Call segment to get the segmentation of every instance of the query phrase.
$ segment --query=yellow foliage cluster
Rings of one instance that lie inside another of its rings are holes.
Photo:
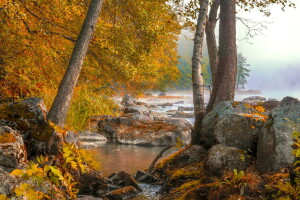
[[[111,105],[104,108],[97,106],[97,110],[105,110],[101,114],[110,114],[106,109],[110,109],[115,106],[107,99],[117,92],[137,92],[152,89],[160,89],[178,78],[176,41],[181,29],[179,22],[171,6],[167,4],[165,0],[144,1],[128,0],[122,0],[116,1],[108,0],[104,2],[101,14],[84,63],[75,94],[75,105],[70,111],[80,113],[81,117],[88,113],[81,109],[75,110],[83,104],[95,104],[99,99],[104,101],[102,105]],[[70,1],[48,0],[22,0],[18,1],[10,0],[1,0],[0,5],[0,30],[0,87],[1,91],[0,101],[36,96],[43,97],[48,107],[52,104],[60,81],[63,75],[87,10],[89,1],[79,0]],[[82,90],[91,98],[81,98]],[[102,85],[112,85],[104,89],[98,90]],[[77,122],[84,123],[85,119]],[[74,125],[73,121],[68,123]],[[75,124],[81,128],[82,125]]]
[[[21,197],[24,199],[32,200],[45,199],[76,199],[76,195],[79,191],[74,187],[77,183],[75,181],[74,174],[82,173],[86,173],[88,169],[90,169],[91,160],[86,158],[84,154],[73,145],[64,145],[61,152],[58,156],[54,157],[45,157],[41,156],[36,158],[36,162],[31,161],[25,170],[16,169],[10,173],[23,179],[23,181],[20,184],[15,186],[12,192],[13,197],[11,198],[17,197]],[[0,200],[9,198],[4,195],[0,195]]]

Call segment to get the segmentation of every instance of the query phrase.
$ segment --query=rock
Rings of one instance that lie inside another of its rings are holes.
[[[246,98],[245,98],[241,101],[243,102],[251,104],[255,104],[259,102],[265,102],[266,100],[266,98],[261,96],[251,96]]]
[[[273,100],[269,100],[263,103],[263,107],[264,107],[269,111],[271,111],[275,108],[280,105],[280,102],[276,100],[277,101]]]
[[[125,187],[118,189],[114,190],[107,194],[106,197],[110,200],[124,200],[134,196],[138,194],[140,192],[137,189],[131,186],[127,186],[129,187]]]
[[[293,145],[292,134],[296,127],[289,126],[288,124],[294,123],[298,123],[298,119],[300,118],[300,104],[299,100],[291,97],[285,97],[281,102],[278,107],[271,111],[269,118],[263,127],[258,137],[257,160],[257,164],[259,172],[269,172],[278,170],[281,168],[286,167],[292,164],[294,160],[294,156],[292,154],[292,149],[291,145]]]
[[[144,102],[139,101],[134,104],[137,105],[144,106],[148,108],[150,106],[148,104]]]
[[[127,94],[125,94],[121,102],[121,104],[125,106],[126,107],[133,106],[135,104],[135,100],[131,95]]]
[[[117,117],[113,118],[108,118],[98,122],[98,131],[111,142],[116,142],[124,144],[147,145],[152,145],[156,146],[165,145],[175,145],[177,140],[180,139],[184,144],[188,144],[190,140],[190,136],[192,127],[187,120],[181,119],[172,119],[161,121],[139,120],[134,119],[130,117]]]
[[[169,106],[173,106],[173,104],[169,102],[165,103],[163,103],[158,105],[158,106],[165,107]]]
[[[227,170],[234,170],[232,169],[245,170],[249,165],[249,161],[246,154],[243,150],[237,148],[225,146],[226,145],[218,144],[220,145],[216,145],[209,149],[207,158],[205,162],[205,168],[208,170],[214,175],[219,177],[223,175],[223,173]]]
[[[176,101],[178,102],[174,102],[173,104],[184,104],[184,101]]]
[[[75,132],[71,131],[66,131],[64,135],[63,136],[64,142],[69,144],[73,144],[77,145],[78,140],[78,136]]]
[[[151,184],[158,183],[159,181],[159,179],[152,175],[142,170],[138,170],[135,176],[135,179],[139,181],[138,182],[142,183],[146,183]]]
[[[194,111],[194,108],[192,107],[178,107],[178,111]]]
[[[219,122],[233,114],[245,113],[249,113],[254,111],[254,109],[249,107],[245,106],[243,102],[229,101],[225,101],[217,104],[211,112],[207,114],[203,120],[203,126],[201,138],[206,148],[209,148],[214,145],[217,144],[217,141],[215,133],[215,129],[217,125]]]
[[[79,135],[79,140],[81,149],[82,148],[95,148],[101,145],[106,143],[107,142],[107,138],[97,132],[87,131],[82,131],[78,133]]]
[[[168,114],[172,117],[177,118],[194,118],[194,113],[187,113],[180,111],[172,114]]]
[[[244,116],[240,114],[231,114],[221,120],[216,126],[214,132],[214,134],[216,138],[216,142],[220,144],[223,144],[227,146],[239,148],[249,152],[249,150],[252,152],[256,151],[256,149],[254,149],[255,145],[254,145],[257,141],[257,135],[260,128],[262,127],[263,123],[262,121],[257,121],[254,119],[247,117]]]
[[[152,104],[149,106],[149,108],[154,109],[158,108],[158,105]]]
[[[5,126],[1,126],[3,127],[0,127],[0,167],[4,170],[9,172],[16,168],[20,167],[20,165],[28,163],[27,158],[27,151],[21,135],[20,136],[19,132],[14,130],[9,127]]]
[[[162,92],[157,95],[159,96],[164,96],[168,95],[164,92]]]
[[[132,186],[133,187],[136,189],[141,191],[141,189],[138,185],[137,181],[129,174],[123,171],[121,171],[111,177],[110,178],[110,179],[114,185],[122,187]]]
[[[97,115],[89,117],[88,122],[88,127],[87,125],[86,129],[92,131],[96,131],[98,127],[97,128],[98,121],[108,118],[113,117],[110,115]]]
[[[7,195],[9,195],[14,187],[18,185],[16,184],[19,184],[19,181],[16,176],[13,176],[8,173],[4,171],[0,168],[0,194]]]
[[[117,187],[111,187],[111,183],[110,180],[104,177],[100,174],[96,172],[87,172],[89,173],[81,174],[79,177],[78,183],[76,186],[78,190],[79,188],[79,195],[83,195],[100,196],[105,194],[116,188]]]
[[[153,118],[150,114],[150,110],[146,107],[145,106],[141,106],[135,105],[136,106],[132,106],[125,108],[124,112],[124,116],[137,120],[152,120]]]
[[[266,101],[278,101],[278,102],[280,101],[275,98],[270,98]]]
[[[59,151],[59,149],[63,141],[62,134],[57,133],[53,127],[47,122],[46,117],[46,109],[43,100],[39,98],[29,98],[23,101],[4,104],[0,104],[0,126],[8,126],[14,129],[19,131],[22,136],[28,151],[28,156],[33,157],[41,154],[45,154],[56,155]]]

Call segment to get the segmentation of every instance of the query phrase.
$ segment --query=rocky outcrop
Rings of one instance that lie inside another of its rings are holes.
[[[292,138],[292,134],[295,129],[292,125],[292,123],[298,123],[300,116],[300,104],[299,100],[291,97],[285,97],[281,102],[279,106],[272,111],[267,121],[261,131],[258,137],[257,160],[258,169],[262,172],[276,171],[281,168],[291,165],[294,161],[294,157],[291,152],[292,152],[292,146],[291,146],[293,142]]]
[[[222,176],[225,170],[231,170],[236,169],[241,170],[245,170],[249,165],[248,156],[247,158],[246,152],[240,149],[219,144],[214,146],[210,149],[209,149],[207,158],[205,162],[205,165],[206,169],[216,176]]]
[[[205,147],[209,148],[216,144],[218,144],[215,131],[218,124],[219,123],[226,118],[230,118],[231,114],[249,113],[254,111],[254,109],[250,107],[245,105],[245,103],[241,102],[229,101],[225,101],[217,104],[211,112],[207,114],[203,120],[203,128],[201,137],[203,142],[204,142]],[[226,134],[225,132],[222,134]]]
[[[126,107],[124,110],[124,116],[129,117],[136,120],[151,120],[153,119],[151,115],[150,116],[150,111],[147,107],[140,105],[133,105],[135,106]]]
[[[4,170],[9,172],[21,166],[22,165],[27,163],[27,151],[21,135],[20,136],[19,132],[14,130],[9,127],[5,126],[1,126],[3,127],[0,127],[0,167]]]
[[[116,142],[124,144],[147,145],[152,145],[156,146],[165,145],[172,145],[176,144],[178,138],[185,144],[188,144],[190,140],[190,135],[192,128],[188,121],[181,119],[169,119],[157,121],[143,120],[137,120],[133,118],[129,117],[111,117],[105,119],[98,122],[98,129],[99,133],[106,137],[110,141]]]

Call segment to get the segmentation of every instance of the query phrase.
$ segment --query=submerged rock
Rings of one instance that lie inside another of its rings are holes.
[[[299,123],[300,115],[300,100],[290,97],[285,97],[281,102],[279,106],[272,111],[270,115],[261,132],[258,137],[257,162],[258,168],[260,172],[267,172],[279,170],[281,168],[286,167],[292,164],[295,158],[292,153],[292,146],[293,142],[292,138],[292,134],[296,127],[291,126],[291,125]]]
[[[216,176],[222,176],[225,171],[227,170],[231,170],[235,169],[240,170],[245,170],[249,165],[249,161],[245,151],[244,151],[240,149],[219,144],[220,145],[216,145],[209,149],[207,158],[205,162],[205,165],[206,169]]]
[[[188,144],[190,140],[190,135],[192,128],[188,121],[181,119],[169,119],[158,121],[142,120],[138,120],[128,117],[112,117],[99,121],[98,126],[99,133],[106,137],[109,141],[116,142],[124,144],[149,145],[159,146],[168,145],[175,145],[179,138],[184,144]]]

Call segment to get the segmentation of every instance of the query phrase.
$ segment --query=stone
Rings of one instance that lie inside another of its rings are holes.
[[[266,98],[261,96],[249,96],[251,97],[244,98],[242,101],[242,102],[250,104],[255,104],[259,102],[265,102],[266,100]]]
[[[79,146],[82,148],[95,148],[104,144],[107,142],[107,138],[97,132],[89,131],[80,131],[78,134]]]
[[[175,118],[194,118],[194,113],[186,113],[182,111],[178,111],[178,112],[172,114],[168,114],[172,117]]]
[[[4,171],[0,168],[0,194],[7,195],[9,195],[14,187],[18,185],[20,181],[18,179],[16,176],[11,175],[8,173]]]
[[[184,104],[184,101],[176,101],[178,102],[174,102],[174,104]]]
[[[215,133],[215,130],[219,122],[233,114],[248,113],[252,112],[255,110],[254,109],[247,106],[243,102],[229,101],[224,101],[219,103],[215,106],[213,110],[206,115],[203,120],[203,127],[201,136],[201,140],[203,141],[205,147],[208,148],[212,147],[213,145],[218,144]]]
[[[192,127],[189,122],[183,119],[173,119],[157,121],[143,120],[137,120],[130,117],[111,117],[98,122],[98,130],[100,134],[107,138],[109,142],[115,142],[125,144],[145,145],[162,146],[175,145],[179,139],[185,144],[190,143]]]
[[[290,97],[285,97],[281,102],[278,107],[271,111],[269,118],[263,127],[258,137],[257,158],[257,167],[260,172],[269,172],[276,171],[280,169],[291,165],[295,159],[292,153],[292,146],[293,142],[292,138],[292,134],[296,127],[289,126],[293,123],[297,124],[300,117],[300,103],[298,99]]]
[[[219,144],[223,144],[227,146],[239,148],[245,150],[243,151],[248,151],[252,152],[256,151],[255,146],[256,148],[255,144],[257,141],[257,136],[258,132],[263,125],[263,121],[256,121],[255,119],[244,116],[241,114],[231,114],[221,120],[216,126],[214,132],[215,138],[216,136],[216,142]]]
[[[22,137],[19,133],[18,131],[14,130],[7,126],[3,126],[1,127],[0,128],[0,168],[1,168],[9,172],[28,162],[27,157],[27,151]]]
[[[135,103],[135,98],[128,94],[125,94],[121,102],[121,104],[125,106],[126,107],[133,106]]]
[[[100,174],[94,171],[83,174],[82,173],[79,177],[78,183],[76,186],[77,189],[79,189],[79,195],[83,195],[100,196],[105,194],[116,188],[117,187],[111,187],[112,182],[111,184],[110,180],[104,177]]]
[[[75,200],[103,200],[103,198],[99,198],[91,196],[83,195],[79,195],[77,199]]]
[[[75,132],[71,131],[66,131],[64,135],[63,136],[64,142],[69,144],[73,144],[77,145],[78,140],[78,136]]]
[[[209,149],[208,153],[207,158],[205,161],[205,168],[211,173],[216,176],[221,177],[226,170],[231,170],[235,169],[240,170],[245,170],[249,165],[249,160],[245,151],[242,150],[234,147],[229,147],[222,144],[218,144]]]
[[[269,111],[271,111],[275,108],[280,105],[280,101],[274,100],[269,100],[263,103],[263,107],[265,108]]]
[[[159,179],[152,175],[142,170],[138,170],[135,176],[135,179],[139,181],[138,182],[142,183],[146,183],[151,184],[158,183],[159,181]]]
[[[140,192],[137,189],[131,186],[127,186],[129,187],[125,187],[118,189],[114,190],[107,194],[106,197],[110,200],[125,200],[138,194]]]
[[[123,171],[122,171],[118,172],[118,173],[114,175],[109,178],[112,182],[114,185],[122,187],[132,186],[133,187],[136,189],[141,191],[141,189],[138,185],[137,181],[129,174]]]
[[[194,111],[194,108],[192,107],[178,107],[178,111]]]
[[[158,94],[159,98],[161,96],[165,96],[168,95],[164,92],[162,92]]]
[[[165,103],[163,103],[158,105],[158,106],[165,107],[169,106],[173,106],[173,104],[169,102]]]

